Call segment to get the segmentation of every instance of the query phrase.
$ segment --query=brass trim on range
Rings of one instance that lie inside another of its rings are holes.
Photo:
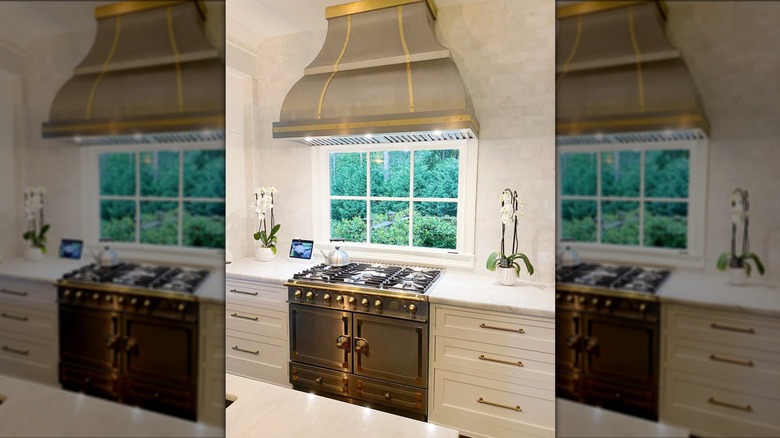
[[[56,122],[63,124],[60,126],[53,126],[49,125],[43,127],[43,134],[64,133],[62,132],[77,133],[84,131],[87,133],[94,130],[107,130],[129,128],[161,128],[180,125],[183,129],[188,125],[201,125],[205,124],[218,125],[224,125],[225,119],[224,115],[220,116],[210,116],[186,118],[145,120],[108,122],[94,123],[76,123]]]
[[[622,1],[587,1],[560,7],[556,9],[556,18],[562,19],[590,14],[625,7],[648,3],[653,0],[626,0]],[[655,1],[664,19],[667,17],[667,8],[665,2],[661,1]]]
[[[470,115],[458,115],[423,118],[401,119],[365,122],[350,122],[322,124],[314,124],[274,127],[273,132],[278,133],[282,133],[311,130],[334,130],[358,128],[392,127],[396,126],[413,125],[454,122],[475,122],[474,118]]]
[[[754,367],[755,365],[753,361],[749,360],[744,360],[736,359],[721,357],[715,354],[710,354],[709,359],[713,361],[721,362],[750,367]]]
[[[740,410],[747,412],[752,412],[752,406],[748,404],[749,405],[738,405],[726,402],[718,401],[713,397],[708,398],[708,403],[724,407]]]
[[[181,301],[197,302],[198,298],[192,294],[146,290],[126,286],[118,285],[113,283],[107,284],[90,284],[74,282],[67,280],[58,280],[55,285],[62,287],[85,290],[89,290],[108,293],[125,294],[133,294],[150,297],[165,299],[175,299]]]
[[[481,355],[477,358],[480,360],[494,362],[522,367],[525,365],[520,361],[508,361],[499,359],[489,358],[483,355]]]
[[[578,135],[577,132],[584,130],[635,127],[651,126],[656,125],[683,125],[688,126],[699,125],[703,125],[706,131],[706,121],[701,114],[688,114],[689,115],[657,116],[642,118],[636,118],[616,120],[601,120],[587,121],[565,122],[556,123],[556,135]]]
[[[625,291],[618,291],[576,284],[571,284],[560,283],[556,284],[556,291],[589,294],[596,294],[613,297],[640,300],[651,302],[658,302],[659,300],[655,294],[651,294],[639,292]]]
[[[325,17],[328,19],[386,8],[422,2],[424,0],[364,0],[360,1],[327,7],[325,11]],[[437,8],[433,0],[425,0],[426,4],[434,19],[437,19]]]
[[[518,405],[514,406],[510,406],[497,403],[484,400],[481,396],[477,400],[478,403],[485,404],[493,406],[511,410],[519,412],[523,412],[520,406]]]
[[[336,60],[333,66],[333,71],[329,77],[326,81],[321,92],[318,104],[316,117],[318,120],[321,119],[322,107],[325,95],[330,84],[332,80],[338,71],[338,66],[344,55],[348,46],[350,39],[351,33],[352,19],[351,15],[347,17],[347,29],[344,43],[342,47],[341,51]]]
[[[99,19],[139,12],[152,9],[165,7],[180,4],[185,2],[185,0],[162,0],[158,1],[126,1],[98,7],[95,8],[95,18]],[[201,1],[195,2],[201,16],[205,17],[205,8]]]
[[[368,295],[381,297],[396,298],[421,302],[426,302],[427,300],[424,296],[420,296],[402,292],[395,292],[387,290],[380,292],[376,292],[375,290],[363,288],[355,286],[338,285],[324,286],[317,284],[313,284],[298,280],[284,282],[284,286],[293,287],[303,287],[311,289],[342,293],[358,293]]]
[[[485,323],[482,323],[478,326],[481,328],[497,330],[506,331],[510,332],[523,334],[525,333],[523,328],[513,329],[506,328],[493,326],[486,325]]]
[[[755,334],[756,332],[754,328],[744,328],[724,325],[712,322],[710,325],[710,328],[720,330],[730,331],[751,334]]]

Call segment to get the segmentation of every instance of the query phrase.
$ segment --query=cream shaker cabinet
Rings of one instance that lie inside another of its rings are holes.
[[[472,437],[555,437],[555,323],[553,319],[534,317],[432,304],[431,309],[431,374],[432,390],[429,395],[429,422],[457,429],[464,435]]]
[[[763,315],[678,304],[663,305],[662,347],[660,421],[689,429],[691,433],[700,436],[780,436],[780,361],[780,320]]]

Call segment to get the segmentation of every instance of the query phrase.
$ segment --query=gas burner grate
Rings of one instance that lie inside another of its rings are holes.
[[[608,289],[615,289],[654,294],[663,284],[671,273],[669,269],[661,269],[614,265],[604,265],[589,263],[582,263],[574,266],[560,267],[556,270],[556,282],[563,283],[572,283]]]
[[[208,275],[208,270],[200,270],[192,268],[185,268],[145,264],[123,263],[110,267],[103,267],[93,263],[63,275],[63,279],[91,283],[108,283],[116,285],[128,286],[150,290],[154,289],[193,293]]]
[[[441,274],[440,270],[405,267],[381,264],[359,263],[351,263],[345,266],[337,267],[321,264],[305,270],[293,275],[293,279],[297,279],[336,284],[340,283],[344,284],[364,286],[380,289],[390,289],[424,293],[438,279]]]

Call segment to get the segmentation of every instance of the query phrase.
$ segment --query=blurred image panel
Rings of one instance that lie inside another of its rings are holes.
[[[224,399],[225,97],[224,1],[114,1],[0,2],[0,228],[5,232],[0,240],[0,436],[224,436]]]
[[[593,2],[562,1],[556,3],[556,113],[558,262],[556,272],[556,366],[557,436],[777,436],[780,432],[778,388],[780,313],[780,212],[778,208],[780,119],[778,78],[780,58],[774,49],[780,39],[780,2],[683,1]]]

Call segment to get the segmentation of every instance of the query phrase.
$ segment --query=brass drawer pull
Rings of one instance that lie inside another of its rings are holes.
[[[232,349],[236,351],[239,351],[255,355],[259,355],[259,350],[253,351],[243,349],[237,346],[233,346]]]
[[[24,322],[28,321],[29,318],[26,316],[19,316],[3,312],[0,316],[4,318],[16,320]]]
[[[513,332],[522,333],[520,334],[525,333],[523,329],[521,328],[517,329],[513,329],[505,328],[501,327],[489,326],[483,323],[481,323],[479,327],[482,328],[497,330]]]
[[[0,293],[3,293],[11,295],[22,296],[27,296],[29,292],[11,290],[3,288],[0,288]]]
[[[716,323],[711,323],[710,326],[713,329],[724,330],[751,334],[755,334],[757,332],[752,328],[746,328],[748,329],[737,327],[721,325]]]
[[[236,293],[249,295],[256,296],[258,295],[258,292],[248,292],[235,289],[231,289],[230,292]]]
[[[250,320],[254,321],[258,321],[259,319],[259,317],[251,317],[240,315],[236,313],[231,314],[231,316],[232,317],[233,317]]]
[[[750,360],[742,360],[726,358],[720,357],[712,353],[709,358],[710,360],[715,361],[722,362],[739,365],[750,367],[755,367],[754,363]]]
[[[741,410],[747,412],[752,412],[752,408],[751,405],[745,405],[745,406],[733,404],[716,400],[712,397],[708,398],[708,403],[715,405],[726,407],[734,409]]]
[[[514,365],[519,367],[523,367],[524,366],[522,362],[520,361],[515,362],[491,358],[489,358],[483,355],[479,355],[479,360],[494,362],[506,364],[510,365]]]
[[[477,401],[478,403],[485,404],[493,406],[520,412],[522,411],[520,406],[519,405],[515,406],[509,406],[487,401],[480,397]]]
[[[29,356],[29,350],[21,350],[9,347],[4,345],[2,348],[2,350],[7,352],[25,356]]]

